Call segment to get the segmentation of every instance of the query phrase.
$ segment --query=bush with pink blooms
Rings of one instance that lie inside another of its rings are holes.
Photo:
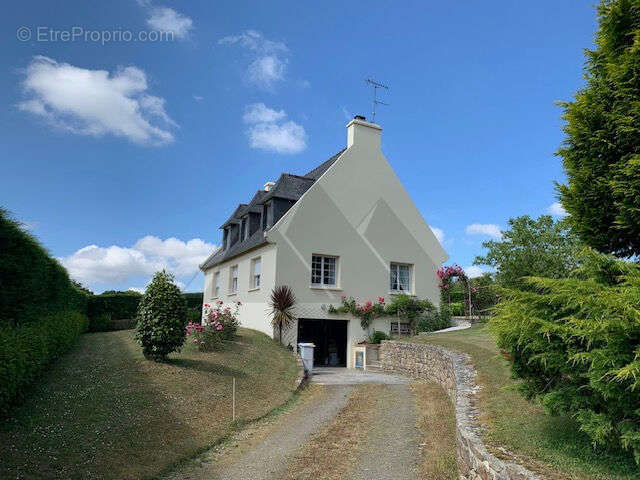
[[[220,350],[224,345],[224,341],[232,340],[235,337],[239,324],[237,317],[241,302],[235,302],[233,311],[230,305],[224,306],[222,301],[217,301],[213,306],[210,304],[204,304],[202,323],[189,322],[186,328],[189,341],[196,345],[200,351],[211,351]]]

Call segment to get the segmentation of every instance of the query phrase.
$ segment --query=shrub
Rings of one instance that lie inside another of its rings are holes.
[[[0,414],[5,414],[9,406],[23,397],[26,388],[32,384],[49,364],[70,349],[75,343],[78,337],[86,328],[86,317],[80,312],[60,312],[42,317],[36,321],[32,321],[21,327],[14,328],[6,326],[0,328]]]
[[[437,331],[451,326],[450,314],[448,309],[445,305],[440,311],[434,309],[426,312],[417,317],[416,322],[416,333]]]
[[[205,318],[203,322],[189,322],[186,329],[187,335],[191,337],[191,341],[196,344],[201,351],[214,351],[220,349],[223,345],[225,340],[232,340],[236,335],[239,324],[237,319],[237,315],[241,302],[235,302],[235,311],[232,311],[230,306],[223,307],[223,301],[217,301],[213,307],[209,304],[204,304],[204,316]]]
[[[39,321],[44,314],[66,311],[86,312],[88,294],[70,280],[66,270],[53,258],[48,253],[33,236],[24,231],[20,223],[11,219],[5,210],[0,209],[0,310],[1,314],[0,325],[16,327]],[[30,301],[37,298],[37,302]]]
[[[461,316],[465,315],[464,307],[462,303],[460,302],[455,302],[450,304],[449,305],[449,310],[452,316]]]
[[[165,360],[168,354],[174,351],[179,351],[185,341],[186,333],[186,303],[174,281],[174,276],[164,270],[155,274],[140,302],[137,313],[136,340],[142,345],[144,357],[158,361]]]
[[[375,330],[369,335],[368,339],[368,343],[375,344],[380,344],[382,340],[390,340],[388,339],[392,338],[382,331]]]
[[[538,398],[550,413],[571,416],[576,419],[582,431],[589,435],[595,445],[621,447],[634,451],[636,461],[640,461],[640,293],[640,268],[636,265],[588,252],[584,256],[584,266],[570,279],[527,278],[529,288],[525,290],[503,290],[490,327],[497,337],[499,347],[508,353],[514,376],[523,380],[519,389],[530,399]]]

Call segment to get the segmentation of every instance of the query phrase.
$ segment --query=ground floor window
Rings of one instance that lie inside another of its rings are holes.
[[[394,335],[409,335],[410,333],[410,327],[409,323],[399,322],[391,322],[391,334]]]

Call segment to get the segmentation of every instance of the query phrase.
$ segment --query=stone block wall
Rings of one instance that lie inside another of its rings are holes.
[[[471,402],[478,389],[475,383],[475,370],[468,355],[450,351],[440,346],[407,342],[391,341],[382,341],[380,349],[380,365],[382,369],[424,380],[436,382],[441,385],[455,406],[455,416],[458,465],[461,479],[474,480],[539,480],[540,476],[515,463],[499,459],[488,451],[481,438],[481,430],[477,419],[478,413]]]

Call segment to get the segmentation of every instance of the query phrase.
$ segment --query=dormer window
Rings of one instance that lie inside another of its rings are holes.
[[[268,226],[268,215],[269,205],[268,203],[263,205],[262,218],[262,230],[266,230]]]
[[[228,228],[224,228],[223,233],[223,250],[225,250],[228,248],[229,238],[229,230]]]
[[[241,221],[240,239],[243,241],[247,238],[247,232],[248,228],[247,221],[247,217],[243,217]]]

